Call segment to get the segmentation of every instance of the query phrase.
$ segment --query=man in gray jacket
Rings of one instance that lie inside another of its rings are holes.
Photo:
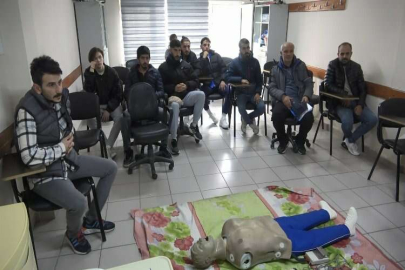
[[[272,105],[272,118],[273,124],[277,132],[277,136],[279,140],[278,152],[281,154],[285,153],[288,145],[288,138],[285,131],[285,119],[293,116],[291,109],[293,104],[308,103],[312,96],[313,92],[313,83],[311,77],[308,76],[307,68],[304,62],[294,56],[294,43],[286,42],[281,46],[280,59],[278,65],[274,66],[271,73],[271,82],[268,87],[273,100]],[[300,129],[295,140],[297,147],[293,150],[303,155],[306,153],[305,142],[308,133],[312,127],[314,120],[312,112],[307,112],[300,122]]]

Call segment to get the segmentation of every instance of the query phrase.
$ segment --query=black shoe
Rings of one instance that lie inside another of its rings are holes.
[[[125,153],[125,157],[123,162],[123,166],[124,168],[128,168],[130,164],[134,161],[133,152],[132,150],[127,150]]]
[[[191,132],[196,140],[202,140],[202,136],[197,125],[192,124],[191,123],[189,128]]]
[[[284,154],[286,152],[288,144],[288,142],[280,142],[278,147],[277,150],[279,154]]]
[[[297,152],[302,155],[305,155],[306,153],[306,151],[305,144],[300,144],[296,143],[297,147]]]
[[[87,239],[84,236],[83,232],[80,230],[77,236],[73,237],[68,237],[67,233],[66,232],[66,237],[68,240],[68,242],[72,249],[74,253],[81,255],[83,255],[88,254],[91,250],[91,246]]]
[[[172,159],[172,156],[169,151],[168,151],[166,147],[160,147],[159,152],[155,155],[158,156],[170,159],[171,157]]]
[[[83,225],[83,233],[86,235],[97,233],[101,232],[101,229],[100,222],[97,220],[93,222],[89,222],[87,218],[84,218]],[[105,232],[109,232],[115,229],[115,224],[112,222],[104,220],[102,220],[103,227]]]
[[[173,139],[171,142],[171,151],[172,155],[179,155],[179,150],[177,144],[177,140]]]

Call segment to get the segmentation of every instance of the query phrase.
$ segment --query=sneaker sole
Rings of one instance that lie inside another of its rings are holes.
[[[84,231],[83,229],[83,234],[85,235],[89,235],[97,233],[101,233],[101,230],[99,229],[85,229]],[[112,231],[116,228],[114,228],[107,230],[105,228],[104,232],[107,233]]]
[[[81,252],[76,250],[73,246],[69,239],[67,240],[69,241],[67,241],[72,250],[75,254],[82,255],[86,255],[92,251],[91,248],[89,251],[85,252]]]
[[[287,147],[282,151],[277,150],[279,154],[282,154],[286,153],[287,149]]]
[[[220,125],[221,128],[227,130],[229,129],[229,125],[225,127]]]

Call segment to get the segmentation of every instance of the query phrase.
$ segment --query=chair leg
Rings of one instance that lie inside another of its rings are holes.
[[[91,202],[91,198],[90,193],[85,197],[87,197],[88,207],[90,210]]]
[[[264,116],[265,128],[265,135],[267,138],[267,117],[265,112]]]
[[[330,156],[332,156],[332,148],[333,132],[333,120],[330,120]]]
[[[236,137],[236,106],[234,106],[234,113],[233,111],[234,117],[234,137]]]
[[[364,154],[364,134],[362,137],[362,151]]]
[[[203,126],[203,111],[201,114],[201,126]]]
[[[324,119],[322,115],[321,116],[322,128],[324,131]]]
[[[90,148],[87,148],[87,152],[90,152]],[[87,126],[87,130],[89,130],[89,126]]]
[[[29,227],[29,231],[32,245],[34,253],[34,255],[36,263],[37,269],[39,269],[38,264],[37,256],[36,251],[34,239],[32,225],[31,226],[31,221],[29,211],[29,207],[27,203],[27,202],[24,201],[25,206],[26,208],[28,219]]]
[[[322,121],[322,130],[323,128],[323,117],[321,114],[320,119],[317,126],[316,132],[314,136],[313,142],[314,144],[316,139],[320,126]]]
[[[370,180],[371,177],[376,166],[382,152],[384,148],[384,146],[382,145],[379,151],[376,159],[371,170],[369,175],[367,179]]]
[[[88,180],[90,182],[93,195],[93,199],[95,204],[97,215],[98,220],[101,225],[100,227],[102,239],[102,243],[106,241],[106,238],[103,223],[101,214],[101,210],[99,204],[98,198],[94,181],[93,181],[92,177],[89,177]]]
[[[396,184],[396,200],[398,203],[399,199],[399,188],[400,172],[400,156],[398,153],[397,158],[397,167]]]

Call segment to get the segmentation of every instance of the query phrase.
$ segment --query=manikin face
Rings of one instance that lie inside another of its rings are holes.
[[[284,63],[290,64],[292,62],[294,55],[294,46],[291,44],[285,45],[282,49],[281,53]]]
[[[34,84],[34,89],[38,94],[42,94],[47,100],[54,103],[58,103],[61,101],[62,95],[62,81],[61,76],[60,74],[56,75],[52,74],[44,74],[42,78],[42,86],[38,85],[39,84]]]
[[[143,54],[143,56],[142,54],[138,60],[140,65],[140,67],[144,70],[145,70],[149,67],[150,57],[148,54]]]
[[[184,41],[181,45],[181,50],[183,54],[183,55],[187,56],[189,55],[191,50],[190,47],[190,42],[188,41]]]
[[[343,64],[347,64],[350,60],[352,55],[352,50],[350,46],[348,45],[344,45],[340,47],[338,51],[338,57],[339,61]]]
[[[97,69],[101,69],[103,66],[104,59],[102,54],[99,52],[98,51],[95,55],[94,59],[92,60],[96,62],[96,64],[95,68]]]
[[[247,42],[247,44],[241,44],[240,49],[240,53],[242,56],[242,57],[246,59],[250,57],[250,46]]]
[[[214,261],[216,248],[216,243],[214,239],[210,236],[209,236],[205,238],[201,238],[192,246],[191,250],[192,258],[198,265],[207,267]]]
[[[203,52],[205,51],[209,51],[210,49],[210,42],[207,41],[207,40],[203,40],[205,41],[200,45],[200,47]]]
[[[170,49],[171,53],[172,54],[174,59],[177,61],[179,61],[181,56],[181,47],[175,47]]]

